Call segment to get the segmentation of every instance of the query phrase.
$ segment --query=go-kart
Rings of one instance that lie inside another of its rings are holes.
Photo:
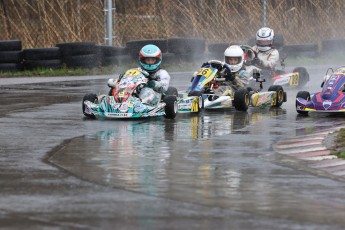
[[[148,78],[148,73],[138,69],[128,69],[118,82],[117,80],[115,87],[107,95],[86,94],[83,98],[82,109],[84,115],[89,118],[94,118],[98,117],[103,118],[133,118],[150,117],[163,116],[169,119],[174,119],[177,113],[177,97],[173,95],[169,95],[161,94],[161,98],[157,104],[143,104],[139,97],[140,90],[147,86]]]
[[[248,107],[252,106],[255,107],[280,107],[286,100],[286,92],[284,92],[283,87],[279,85],[274,85],[270,86],[267,92],[262,92],[262,84],[266,80],[261,80],[259,72],[254,77],[260,85],[259,89],[255,90],[251,87],[242,87],[237,89],[234,87],[221,95],[216,94],[218,87],[222,85],[225,80],[223,67],[224,63],[215,60],[199,69],[192,78],[192,85],[188,88],[186,92],[179,93],[178,107],[178,111],[182,113],[198,113],[204,109],[207,110],[233,107],[239,111],[247,111]]]
[[[305,86],[309,82],[310,78],[309,79],[309,74],[305,67],[298,67],[294,68],[292,72],[289,73],[285,72],[285,60],[287,56],[285,54],[281,55],[284,56],[280,59],[280,63],[282,68],[281,70],[268,68],[264,69],[257,65],[258,64],[253,60],[257,60],[257,52],[247,45],[241,45],[241,47],[244,51],[245,55],[245,60],[244,64],[248,66],[253,65],[261,70],[260,71],[261,77],[270,81],[272,85],[280,85],[284,87],[295,88],[301,88]],[[255,81],[255,78],[250,80]]]
[[[340,67],[334,71],[330,68],[327,70],[326,75],[328,79],[322,84],[322,91],[311,94],[307,91],[299,91],[296,96],[296,109],[297,113],[306,115],[310,112],[345,112],[345,67]]]

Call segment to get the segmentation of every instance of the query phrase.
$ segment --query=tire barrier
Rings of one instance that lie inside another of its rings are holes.
[[[205,40],[206,39],[190,37],[192,38],[173,38],[167,39],[167,45],[168,45],[167,49],[168,53],[174,54],[176,58],[173,63],[195,62],[200,62],[204,60],[205,60],[205,54],[206,44]]]
[[[55,46],[60,48],[62,63],[68,68],[74,69],[77,68],[84,68],[91,69],[100,66],[102,62],[101,57],[101,50],[99,46],[97,46],[95,42],[74,42],[70,43],[60,43]]]
[[[102,66],[119,65],[121,65],[123,62],[124,56],[130,56],[128,55],[127,54],[127,49],[124,47],[106,46],[100,46],[101,51],[102,55]]]
[[[224,51],[231,45],[228,43],[211,43],[207,45],[208,49],[208,57],[207,59],[223,60],[224,58]]]
[[[22,70],[22,42],[19,40],[6,40],[4,41],[0,41],[0,71],[18,71]]]
[[[322,41],[321,46],[322,53],[329,53],[339,51],[343,50],[342,49],[345,45],[345,39],[332,39],[330,40],[326,40]]]
[[[149,44],[155,44],[162,50],[163,56],[163,65],[191,63],[198,64],[211,59],[223,60],[223,55],[225,50],[228,46],[236,44],[239,45],[244,42],[234,43],[212,43],[206,44],[205,40],[201,38],[189,37],[181,38],[157,39],[135,40],[126,42],[126,47],[106,46],[98,45],[94,42],[76,42],[58,43],[55,47],[47,48],[40,48],[22,49],[22,42],[19,40],[14,40],[0,41],[0,71],[12,71],[31,70],[39,68],[48,68],[52,69],[67,68],[85,68],[90,69],[103,66],[109,66],[136,65],[138,58],[138,53],[143,46]],[[324,40],[321,45],[321,49],[318,44],[314,43],[303,44],[285,45],[283,37],[279,34],[276,34],[275,43],[275,47],[278,48],[282,55],[286,54],[291,57],[318,57],[322,49],[322,53],[337,52],[341,52],[341,47],[345,46],[345,39]],[[251,38],[246,43],[251,46],[255,45],[255,38]]]
[[[285,53],[288,57],[290,56],[294,57],[295,56],[314,57],[317,57],[319,53],[318,50],[318,44],[314,43],[307,43],[309,44],[293,45],[285,45],[282,50],[282,53]]]
[[[23,66],[25,70],[33,70],[38,68],[42,68],[57,69],[62,68],[62,64],[60,48],[56,47],[51,47],[53,48],[41,48],[25,49],[21,52],[23,52]]]

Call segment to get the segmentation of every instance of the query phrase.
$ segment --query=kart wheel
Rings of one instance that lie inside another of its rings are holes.
[[[310,100],[310,93],[307,91],[299,91],[296,96],[296,100],[297,98],[302,98],[308,101]],[[296,105],[295,105],[297,113],[305,115],[309,114],[308,113],[308,111],[303,111],[297,110],[297,100],[296,101]]]
[[[87,101],[88,101],[96,103],[98,99],[97,95],[95,94],[87,94],[83,97],[82,106],[82,111],[85,116],[89,118],[95,118],[95,115],[92,115],[85,113],[85,106],[84,102]]]
[[[268,90],[269,91],[275,91],[276,93],[275,103],[274,107],[279,107],[283,104],[284,100],[285,99],[286,99],[285,93],[282,86],[278,85],[271,85]]]
[[[236,110],[241,111],[247,111],[248,107],[249,107],[250,99],[249,93],[247,89],[245,88],[241,88],[236,91],[235,91],[233,104]]]
[[[177,88],[173,87],[168,87],[167,92],[166,90],[165,95],[172,95],[178,97],[178,92]]]
[[[298,86],[299,88],[303,87],[309,82],[310,78],[309,79],[309,74],[306,69],[307,68],[301,67],[297,67],[292,71],[294,72],[298,72],[299,74],[299,82]]]
[[[165,110],[165,115],[164,117],[168,119],[174,119],[176,117],[178,109],[177,100],[176,96],[170,95],[169,95],[164,98],[164,102],[166,103]]]

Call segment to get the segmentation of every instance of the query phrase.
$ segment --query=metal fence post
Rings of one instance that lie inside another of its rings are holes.
[[[106,45],[112,46],[113,35],[112,34],[112,23],[113,25],[112,18],[112,0],[105,0],[106,2],[106,9],[104,10],[106,13],[106,36],[105,41],[106,39]]]
[[[265,27],[266,27],[266,0],[262,0],[262,26]]]

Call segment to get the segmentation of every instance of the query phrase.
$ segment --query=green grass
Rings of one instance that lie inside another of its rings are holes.
[[[341,128],[343,129],[340,129],[336,136],[334,143],[334,149],[332,150],[332,154],[336,155],[337,157],[345,159],[345,128]]]

